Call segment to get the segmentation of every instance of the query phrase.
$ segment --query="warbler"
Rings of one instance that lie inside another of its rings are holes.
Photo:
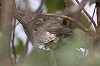
[[[66,28],[64,27],[56,21],[56,19],[52,17],[43,17],[45,18],[41,18],[37,20],[36,27],[33,31],[33,33],[35,37],[39,43],[47,43],[51,41],[56,39],[57,38],[56,35],[59,34],[71,34],[71,29],[70,28]]]

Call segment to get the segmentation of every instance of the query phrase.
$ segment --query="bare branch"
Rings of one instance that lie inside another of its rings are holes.
[[[42,0],[42,1],[39,7],[35,13],[35,15],[33,12],[34,16],[30,21],[34,22],[35,24],[34,20],[35,22],[34,18],[35,20],[38,15],[38,13],[39,15],[41,11],[44,4],[46,0]]]
[[[68,16],[67,15],[68,7],[68,0],[64,0],[64,15]],[[66,27],[67,21],[67,19],[63,19],[63,26]]]
[[[96,37],[95,34],[94,34],[86,28],[78,21],[77,20],[70,17],[66,16],[62,14],[54,13],[41,13],[42,15],[49,16],[53,16],[58,17],[65,18],[73,22],[80,27],[80,28],[91,36],[94,37]]]
[[[92,19],[93,19],[95,12],[96,5],[93,12]],[[89,31],[92,23],[93,22],[90,22],[89,27]]]
[[[83,7],[84,14],[85,13],[86,14],[93,24],[96,30],[97,30],[97,27],[94,20],[93,19]],[[79,5],[79,1],[77,0],[76,1]]]
[[[39,7],[36,12],[41,12],[42,8],[46,1],[47,0],[42,0],[42,1]]]
[[[96,9],[95,11],[96,7],[96,5],[93,12],[92,18],[92,20],[94,16]]]
[[[97,31],[97,35],[99,35],[100,37],[100,0],[96,0],[97,13],[97,27],[98,25]]]
[[[68,0],[64,0],[64,15],[67,15],[68,7]]]
[[[12,46],[14,57],[14,61],[16,64],[16,53],[14,44],[15,32],[16,23],[16,19],[14,19],[13,31],[12,29],[13,33],[12,38]]]
[[[87,2],[87,0],[82,0],[82,2],[78,4],[80,5],[78,6],[74,5],[68,9],[68,13],[71,14],[78,12],[79,12],[83,9]],[[78,1],[79,0],[77,0],[77,1]]]
[[[26,25],[21,16],[15,13],[14,12],[14,17],[24,26],[22,27],[26,27]]]

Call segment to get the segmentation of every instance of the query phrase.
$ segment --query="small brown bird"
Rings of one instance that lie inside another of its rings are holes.
[[[56,39],[56,34],[71,34],[71,30],[68,28],[66,28],[62,27],[62,25],[58,23],[57,23],[56,19],[55,19],[51,17],[46,17],[38,19],[37,23],[36,24],[36,29],[34,30],[33,31],[35,38],[37,39],[39,43],[47,43],[51,41]]]
[[[56,19],[52,17],[48,16],[44,16],[42,17],[36,18],[35,22],[33,18],[33,21],[31,21],[34,16],[34,14],[35,13],[31,12],[30,13],[26,15],[23,13],[22,15],[18,12],[17,11],[14,15],[17,20],[22,24],[25,29],[25,33],[26,33],[32,43],[36,44],[41,43],[39,44],[43,43],[44,44],[56,39],[56,35],[59,34],[71,34],[71,30],[68,28],[64,28],[61,24],[57,23]]]

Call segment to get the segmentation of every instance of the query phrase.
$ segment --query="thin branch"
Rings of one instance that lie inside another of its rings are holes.
[[[97,23],[98,29],[97,27],[96,34],[97,36],[93,44],[93,48],[94,52],[100,52],[100,0],[95,0],[96,2],[96,6],[97,10],[96,15],[97,13]]]
[[[14,19],[14,25],[13,30],[12,41],[12,46],[14,57],[14,61],[16,64],[16,53],[15,49],[14,44],[15,32],[16,23],[16,19]]]
[[[74,5],[75,10],[74,8],[73,10],[73,7],[72,7],[68,9],[68,13],[71,14],[78,12],[79,12],[83,9],[87,2],[87,0],[82,0],[81,3],[78,4],[79,6]],[[77,0],[77,1],[78,1],[79,0]]]
[[[93,12],[92,19],[93,19],[95,12],[96,5]],[[89,27],[89,31],[92,23],[93,22],[90,22]]]
[[[76,6],[77,10],[76,8],[75,12],[72,13],[72,18],[77,19],[78,19],[79,15],[80,17],[81,11],[84,7],[86,4],[87,0],[82,0],[80,4],[78,5],[80,6]],[[71,29],[75,29],[75,25],[76,26],[73,22],[70,22],[69,26]],[[73,11],[75,10],[70,10]]]
[[[94,26],[97,31],[97,27],[95,22],[92,18],[87,12],[86,10],[83,10],[88,17],[90,19]]]
[[[85,13],[86,14],[93,24],[96,30],[97,30],[97,27],[94,20],[93,19],[83,7],[84,14]],[[78,0],[75,1],[79,4],[80,4]]]
[[[91,36],[94,37],[96,37],[94,33],[93,33],[83,26],[80,22],[75,19],[72,18],[68,16],[62,15],[64,14],[54,13],[41,13],[41,15],[49,16],[53,16],[58,17],[65,18],[71,21],[80,27],[80,28]]]
[[[61,44],[61,42],[57,42],[59,43],[56,43],[54,47],[51,49],[54,50],[57,45],[60,44]]]
[[[21,16],[15,13],[14,12],[14,16],[25,28],[25,24],[26,25]]]
[[[46,1],[47,0],[42,0],[42,1],[39,7],[36,12],[41,12],[42,8]]]
[[[14,12],[14,17],[21,23],[27,32],[27,33],[26,33],[29,38],[29,34],[28,33],[32,33],[28,31],[30,31],[23,20],[21,16],[15,13]]]
[[[64,15],[68,16],[67,15],[68,7],[68,0],[64,0]],[[67,19],[63,19],[63,26],[66,27],[67,21]]]
[[[68,0],[64,0],[64,15],[67,15],[68,7]]]
[[[42,0],[42,1],[39,7],[35,13],[35,15],[33,11],[34,16],[30,21],[34,22],[35,24],[34,20],[35,22],[34,18],[35,20],[38,15],[38,13],[39,15],[41,11],[43,6],[46,1],[47,0]]]
[[[96,6],[97,10],[96,15],[97,13],[97,24],[98,28],[97,29],[96,34],[100,36],[100,0],[96,0]]]
[[[93,12],[92,18],[92,20],[94,16],[96,9],[95,11],[96,7],[96,5]]]
[[[78,21],[77,20],[70,17],[66,16],[62,14],[56,13],[41,13],[40,17],[41,15],[48,16],[52,16],[59,17],[67,19],[71,21],[74,21],[72,22],[79,26],[82,30],[86,32],[93,37],[95,37],[95,34],[94,34],[86,28]]]
[[[68,7],[68,0],[64,0],[64,15],[68,16],[67,15]],[[67,19],[63,19],[63,24],[62,22],[63,27],[66,27],[67,21]],[[63,39],[65,35],[63,34],[62,33],[61,39]]]
[[[35,28],[35,24],[40,15],[40,13],[44,4],[46,1],[47,0],[42,0],[42,1],[39,7],[35,13],[33,12],[34,15],[33,15],[31,20],[30,20],[28,24],[30,27],[29,27],[31,31],[31,27],[34,26]]]

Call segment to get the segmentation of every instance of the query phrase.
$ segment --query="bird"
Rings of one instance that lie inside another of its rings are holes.
[[[57,34],[71,34],[71,31],[73,31],[69,28],[64,27],[60,24],[57,22],[56,18],[55,18],[51,16],[45,16],[41,17],[34,19],[36,18],[32,18],[34,17],[34,13],[32,12],[31,12],[27,15],[26,16],[23,12],[23,15],[19,15],[21,14],[16,12],[14,15],[17,20],[23,25],[25,32],[28,37],[30,41],[36,45],[37,44],[44,44],[49,42],[53,40],[56,40],[57,36]]]
[[[49,42],[53,40],[56,40],[57,37],[55,36],[58,34],[71,34],[71,29],[70,28],[66,28],[62,26],[62,25],[58,23],[56,19],[52,17],[47,17],[49,16],[43,18],[39,18],[36,23],[36,27],[33,31],[33,33],[35,37],[36,38],[38,43],[44,43],[44,44]]]

